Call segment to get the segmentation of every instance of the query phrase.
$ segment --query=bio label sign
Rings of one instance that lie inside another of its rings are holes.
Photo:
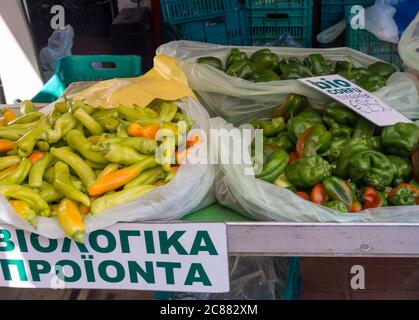
[[[322,92],[345,105],[365,118],[379,126],[385,126],[394,124],[398,122],[403,122],[407,123],[411,121],[403,115],[391,107],[374,95],[366,91],[350,81],[339,75],[329,75],[327,76],[313,77],[301,79],[299,81],[321,92]]]
[[[50,239],[5,225],[0,225],[0,286],[34,288],[122,289],[200,292],[229,292],[229,282],[226,227],[223,223],[204,223],[141,224],[121,223],[104,230],[95,231],[87,235],[85,245],[79,244],[69,239]]]

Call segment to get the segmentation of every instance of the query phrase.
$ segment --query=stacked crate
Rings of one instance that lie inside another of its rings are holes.
[[[164,22],[170,26],[170,28],[177,39],[189,40],[227,45],[244,45],[248,44],[247,24],[245,11],[240,0],[161,0],[161,6]]]
[[[345,46],[349,47],[362,52],[398,66],[398,67],[402,67],[402,63],[398,51],[398,44],[396,44],[380,40],[376,36],[364,29],[352,29],[350,24],[351,18],[351,6],[345,7],[345,12],[347,23],[345,38]]]
[[[272,45],[287,46],[295,46],[312,47],[313,4],[313,0],[246,0],[246,7],[248,14],[249,33],[251,38],[251,44],[258,46]]]

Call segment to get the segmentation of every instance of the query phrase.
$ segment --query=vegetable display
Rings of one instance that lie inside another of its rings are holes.
[[[348,79],[354,82],[366,90],[372,92],[376,91],[385,85],[388,77],[397,70],[393,65],[382,62],[377,62],[365,68],[358,68],[348,61],[337,61],[333,62],[325,58],[320,54],[311,54],[301,60],[295,57],[280,57],[267,48],[258,50],[249,56],[244,52],[234,47],[227,55],[224,66],[222,60],[216,57],[210,56],[201,57],[196,60],[196,63],[205,64],[222,71],[231,76],[236,77],[255,82],[265,82],[283,80],[289,80],[317,76],[322,76],[334,74],[339,74]]]
[[[398,123],[380,128],[356,114],[338,102],[331,102],[322,110],[317,110],[310,106],[306,98],[291,93],[282,104],[274,110],[272,119],[255,120],[250,123],[255,129],[263,129],[264,141],[264,162],[263,171],[255,177],[292,191],[303,199],[334,210],[340,213],[355,213],[365,209],[393,206],[413,205],[419,203],[419,184],[416,180],[418,176],[419,127],[412,123]],[[293,100],[295,106],[291,114],[284,112],[286,104],[290,104]],[[312,66],[320,62],[312,60]],[[320,70],[322,66],[316,66]]]
[[[174,102],[155,100],[149,106],[129,108],[121,105],[111,109],[95,108],[81,101],[66,100],[55,104],[53,109],[48,115],[35,111],[31,102],[25,100],[21,106],[21,117],[9,109],[3,110],[2,115],[4,120],[0,126],[0,194],[6,198],[19,216],[36,228],[39,216],[56,218],[62,229],[68,237],[80,242],[84,242],[85,232],[84,220],[88,214],[94,215],[114,206],[131,201],[158,187],[167,183],[174,178],[181,161],[173,161],[180,145],[185,143],[187,148],[184,153],[201,140],[185,141],[180,136],[185,136],[192,126],[192,121],[178,109]],[[164,131],[161,137],[157,137],[159,130]],[[179,121],[184,121],[184,125],[180,125]],[[275,128],[272,135],[278,133]],[[285,121],[281,125],[285,129]],[[163,157],[159,157],[159,150]]]

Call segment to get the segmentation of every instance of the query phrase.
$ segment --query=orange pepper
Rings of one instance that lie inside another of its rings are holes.
[[[79,211],[82,216],[85,216],[90,212],[90,208],[82,204],[79,204]]]
[[[306,192],[300,192],[302,191],[294,193],[305,200],[309,201],[310,197],[309,196]]]
[[[15,120],[17,117],[15,113],[11,110],[7,108],[6,108],[4,109],[3,110],[3,115],[9,122]]]
[[[192,147],[192,146],[200,143],[202,139],[201,140],[201,136],[197,135],[193,136],[191,140],[187,140],[187,144],[186,142],[187,147]]]
[[[325,204],[328,200],[328,196],[322,184],[320,183],[318,183],[313,186],[313,187],[310,194],[310,201],[320,205]]]
[[[8,122],[8,120],[4,117],[0,117],[0,127],[4,127],[7,126]]]
[[[0,139],[0,152],[7,152],[13,149],[15,142],[10,140],[4,139]]]
[[[160,128],[160,125],[156,124],[152,124],[144,127],[137,123],[131,123],[128,127],[128,134],[131,136],[138,137],[142,137],[149,138],[155,140],[155,137],[157,133]]]
[[[147,169],[155,167],[157,163],[154,157],[150,157],[150,158],[143,161],[137,163],[129,167],[126,167],[110,173],[98,179],[92,184],[88,186],[88,194],[91,196],[98,196],[107,192],[115,190],[129,182],[139,175],[143,171]]]
[[[32,163],[33,164],[40,160],[40,159],[44,157],[45,154],[43,152],[39,151],[34,151],[28,158]]]

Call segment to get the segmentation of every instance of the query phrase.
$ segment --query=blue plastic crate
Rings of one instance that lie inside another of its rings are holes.
[[[291,36],[304,47],[312,47],[312,30],[313,8],[313,0],[297,0],[293,1],[287,0],[246,0],[246,6],[248,13],[248,21],[252,45],[262,46],[275,43],[282,35],[287,34]]]
[[[322,31],[334,25],[339,22],[345,18],[345,6],[352,5],[361,5],[365,7],[372,6],[375,2],[375,0],[321,0],[321,15],[320,13],[321,20],[320,27]]]
[[[244,10],[232,10],[227,12],[224,16],[205,20],[176,25],[179,39],[227,45],[248,45],[248,39],[246,17]]]
[[[237,0],[161,0],[160,2],[164,21],[171,24],[183,23],[207,19],[224,15],[228,11],[236,9],[241,2]]]

